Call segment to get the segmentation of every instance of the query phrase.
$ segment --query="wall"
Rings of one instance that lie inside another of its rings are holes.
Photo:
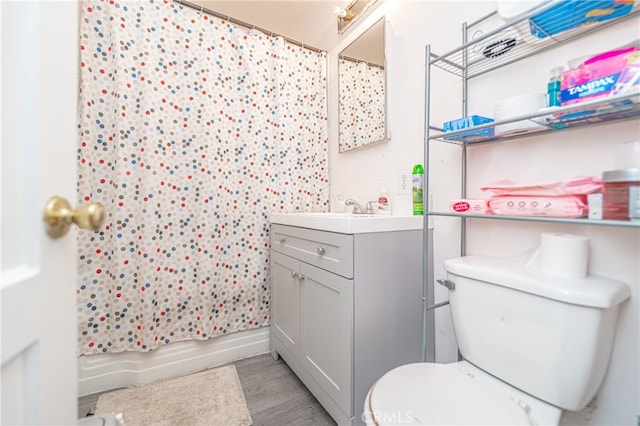
[[[231,0],[227,1],[215,0],[189,0],[190,3],[246,23],[264,29],[267,33],[271,32],[285,36],[290,40],[294,40],[322,50],[327,50],[335,46],[341,36],[337,32],[336,16],[333,12],[334,6],[346,7],[350,2],[346,1],[306,0],[302,1],[280,0]]]
[[[395,214],[410,214],[410,198],[395,194],[399,172],[409,173],[414,163],[422,162],[423,154],[425,45],[431,42],[434,53],[442,53],[458,45],[461,39],[461,22],[478,19],[496,7],[494,2],[400,1],[386,0],[367,16],[347,31],[334,49],[330,51],[329,89],[330,144],[330,179],[333,188],[340,186],[345,197],[353,197],[362,202],[373,199],[379,191],[379,181],[388,181]],[[506,256],[531,253],[537,244],[540,232],[564,232],[587,235],[591,238],[590,273],[624,281],[632,289],[632,297],[622,308],[615,345],[608,373],[596,400],[579,413],[564,414],[563,424],[636,424],[639,411],[639,330],[638,307],[640,272],[638,265],[640,230],[576,225],[507,223],[492,221],[470,221],[467,253]],[[525,183],[562,179],[581,174],[599,176],[602,171],[615,168],[615,149],[620,142],[638,139],[638,121],[629,121],[621,124],[610,124],[536,138],[523,138],[514,141],[476,147],[471,150],[468,184],[470,196],[488,197],[478,190],[482,184],[506,178]],[[388,18],[388,110],[391,138],[389,142],[338,155],[337,138],[337,53],[382,15]],[[493,102],[500,98],[545,90],[550,69],[570,58],[610,49],[638,37],[638,19],[605,33],[535,57],[484,77],[479,77],[470,83],[470,113],[493,116]],[[458,148],[453,145],[432,143],[430,171],[436,210],[446,210],[449,199],[457,196],[459,184]],[[461,91],[458,79],[434,71],[431,98],[432,123],[436,124],[461,115]],[[436,218],[436,266],[445,259],[459,254],[456,219]],[[455,361],[456,353],[446,307],[437,312],[437,361],[444,362]],[[445,298],[447,293],[437,288],[437,298]],[[436,277],[443,277],[442,267],[436,267]]]

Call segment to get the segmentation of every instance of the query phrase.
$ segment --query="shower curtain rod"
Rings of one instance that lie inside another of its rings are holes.
[[[317,48],[287,37],[257,26],[231,17],[185,0],[172,0],[176,3],[208,14],[228,21],[234,24],[239,25],[248,29],[255,29],[271,36],[282,37],[285,41],[310,50],[316,52],[323,52],[323,50]]]
[[[374,63],[358,59],[342,55],[340,55],[339,58],[340,60],[344,60],[356,63],[364,63],[369,66],[379,68],[383,70],[385,69],[384,65],[381,65]]]

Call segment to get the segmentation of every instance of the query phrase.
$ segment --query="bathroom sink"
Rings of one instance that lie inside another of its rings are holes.
[[[325,218],[344,218],[348,219],[359,218],[381,218],[385,216],[373,214],[362,214],[346,213],[324,212],[310,212],[308,213],[291,213],[298,215],[303,216]]]
[[[269,218],[271,223],[309,228],[314,229],[348,234],[378,232],[383,232],[407,230],[422,229],[423,225],[423,216],[400,216],[394,215],[390,216],[375,214],[371,215],[363,214],[316,212],[309,213],[272,213]]]

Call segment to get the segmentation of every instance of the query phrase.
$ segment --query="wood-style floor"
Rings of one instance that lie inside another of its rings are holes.
[[[234,362],[242,385],[246,401],[255,426],[270,425],[278,426],[295,425],[317,425],[328,426],[336,424],[328,414],[282,359],[275,361],[270,354],[264,354]],[[95,405],[100,394],[96,394],[78,398],[78,409],[79,417],[85,417]]]

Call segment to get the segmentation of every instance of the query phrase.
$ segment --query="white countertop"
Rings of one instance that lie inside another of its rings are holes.
[[[333,232],[349,234],[383,232],[423,229],[423,216],[415,216],[355,215],[351,213],[270,213],[269,218],[270,222],[274,224],[288,225]]]

